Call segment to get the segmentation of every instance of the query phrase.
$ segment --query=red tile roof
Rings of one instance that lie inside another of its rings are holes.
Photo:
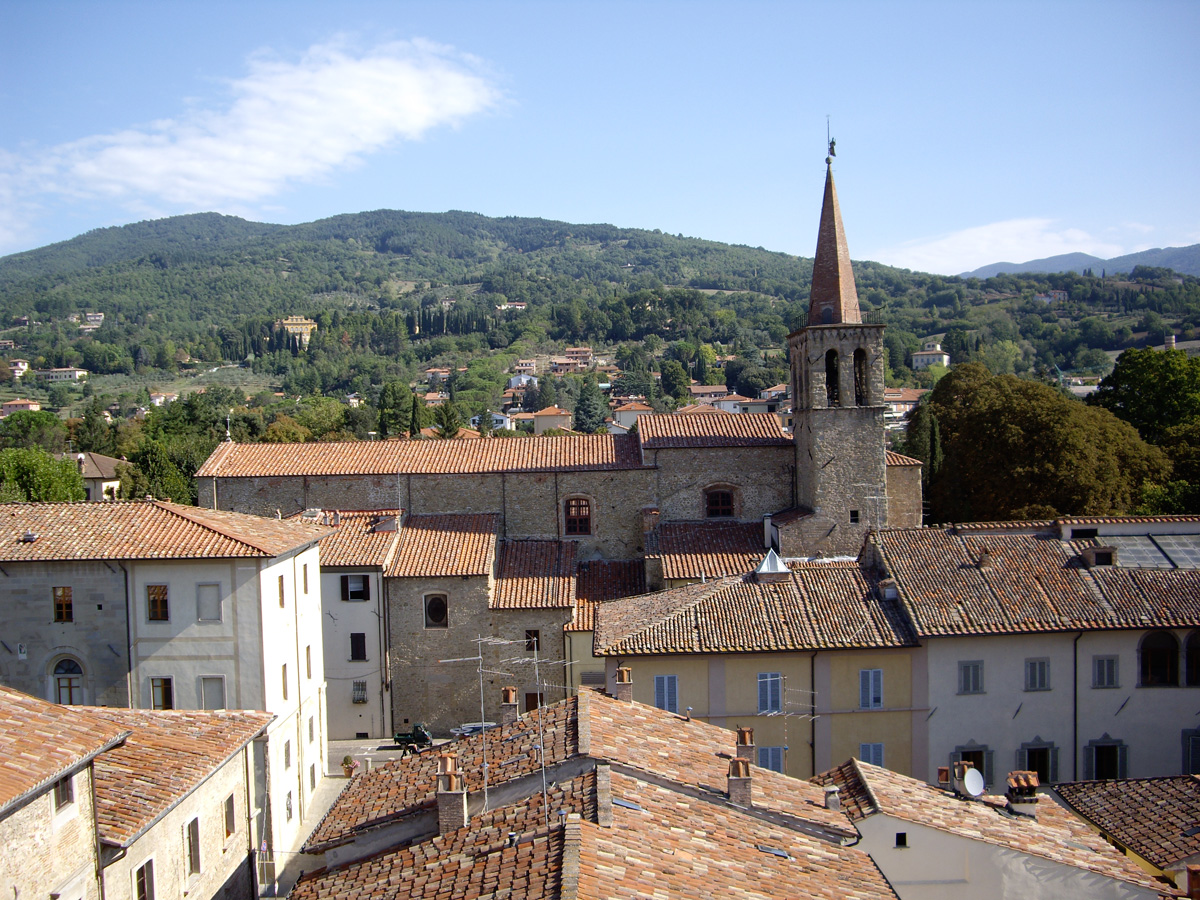
[[[402,524],[400,544],[387,575],[393,577],[485,576],[493,573],[499,518],[498,514],[446,514],[442,515],[409,515]]]
[[[467,791],[481,791],[485,742],[489,758],[490,784],[494,787],[542,771],[536,747],[544,739],[547,769],[581,756],[605,760],[697,789],[724,783],[737,736],[730,731],[636,703],[624,703],[590,690],[542,710],[540,722],[537,713],[526,714],[516,721],[454,743]],[[430,810],[435,802],[437,754],[427,752],[407,761],[389,762],[354,778],[310,836],[305,852],[314,852],[352,840],[356,834]],[[854,834],[841,813],[825,809],[822,789],[804,782],[754,767],[754,803],[830,833],[851,838]]]
[[[565,436],[473,441],[411,440],[360,442],[285,444],[249,444],[221,443],[197,473],[197,477],[276,477],[305,475],[436,474],[544,471],[615,470],[642,467],[636,436],[614,435],[573,435]]]
[[[548,608],[571,607],[575,606],[575,557],[576,543],[571,541],[555,541],[521,540],[504,542],[501,548],[499,570],[493,595],[489,604],[490,608]]]
[[[711,416],[679,415],[646,415],[639,418],[638,427],[643,450],[679,448],[774,446],[790,446],[793,440],[783,432],[778,416],[768,413],[728,414]]]
[[[761,523],[746,523],[726,521],[664,523],[658,527],[657,550],[647,547],[647,554],[662,558],[663,576],[667,580],[710,578],[749,573],[767,553],[763,543],[763,527]]]
[[[1192,833],[1200,822],[1200,782],[1195,775],[1156,778],[1064,783],[1055,786],[1055,790],[1069,806],[1107,836],[1160,869],[1165,870],[1200,854],[1200,833]]]
[[[595,612],[599,605],[609,601],[646,592],[645,575],[645,563],[641,560],[628,560],[616,561],[594,560],[579,562],[576,589],[577,602],[573,620],[565,626],[565,631],[584,632],[594,630]]]
[[[885,452],[887,466],[922,466],[923,462],[918,459],[900,454],[889,450]]]
[[[1078,554],[1081,545],[1063,542],[1053,533],[1039,531],[1022,533],[923,528],[882,530],[868,539],[878,548],[888,572],[897,579],[901,599],[920,636],[1161,627],[1187,627],[1200,625],[1200,569],[1128,569],[1106,566],[1084,569]],[[988,565],[979,565],[984,550],[988,555]]]
[[[789,580],[759,583],[751,576],[734,576],[612,602],[601,607],[597,614],[594,654],[620,656],[914,646],[915,639],[900,607],[893,601],[878,599],[875,581],[855,562],[793,564]]]
[[[126,738],[130,730],[98,715],[94,709],[54,704],[0,685],[0,817],[17,804],[50,788],[55,782]]]
[[[274,717],[271,713],[243,711],[157,711],[99,708],[90,711],[131,734],[123,744],[100,755],[94,763],[97,825],[102,842],[127,847],[163,814],[172,808],[267,728]]]
[[[842,790],[843,807],[853,822],[879,813],[970,839],[1048,860],[1168,894],[1172,892],[1066,810],[1043,796],[1037,806],[1037,818],[1002,814],[1007,804],[1003,797],[984,797],[977,801],[967,801],[946,790],[854,759],[813,779],[818,784],[837,784]]]
[[[330,534],[322,540],[320,547],[320,559],[322,567],[333,567],[388,568],[399,544],[401,529],[397,527],[388,528],[389,519],[395,522],[404,514],[404,510],[372,510],[368,511],[327,511],[330,518]]]
[[[271,558],[319,540],[328,530],[317,526],[238,513],[183,506],[162,501],[90,503],[17,503],[0,505],[0,561],[234,558]]]

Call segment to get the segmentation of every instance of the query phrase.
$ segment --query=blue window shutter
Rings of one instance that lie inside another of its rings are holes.
[[[883,703],[882,676],[882,669],[872,670],[872,708],[882,708]]]
[[[677,675],[667,676],[667,698],[668,704],[667,709],[671,712],[678,713],[677,684]]]
[[[758,678],[758,710],[760,714],[770,711],[769,681],[761,673]]]
[[[666,709],[666,676],[655,676],[655,706],[660,709]]]
[[[860,670],[860,708],[869,708],[870,704],[870,674],[871,670]]]
[[[782,699],[781,695],[782,687],[782,676],[778,674],[773,674],[770,684],[771,690],[771,703],[770,710],[777,712],[782,711]]]

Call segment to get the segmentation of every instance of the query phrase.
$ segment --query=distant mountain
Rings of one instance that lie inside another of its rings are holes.
[[[997,262],[960,275],[964,278],[989,278],[1001,274],[1054,273],[1073,272],[1082,273],[1084,269],[1090,268],[1098,274],[1101,269],[1111,273],[1127,273],[1138,265],[1168,268],[1182,274],[1200,276],[1200,244],[1184,247],[1162,248],[1151,249],[1106,260],[1083,253],[1066,254],[1020,263]]]

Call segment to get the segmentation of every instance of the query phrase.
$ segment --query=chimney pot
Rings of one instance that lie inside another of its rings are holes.
[[[1187,896],[1195,900],[1200,897],[1200,865],[1188,865],[1186,870],[1187,874]]]
[[[517,691],[515,686],[506,686],[502,688],[502,701],[500,709],[500,725],[506,725],[511,724],[517,720],[519,713],[517,698]]]
[[[633,687],[630,667],[617,667],[616,676],[616,699],[623,702],[632,702],[633,696]]]
[[[949,785],[951,780],[950,775],[950,766],[939,766],[937,769],[937,779],[939,785]]]
[[[836,785],[826,785],[824,789],[825,803],[826,808],[832,810],[841,810],[840,797],[840,788]]]
[[[752,781],[750,775],[750,761],[742,757],[736,757],[730,760],[728,781],[727,783],[729,800],[733,804],[747,808],[752,806]]]
[[[1011,812],[1036,818],[1038,800],[1037,791],[1039,784],[1039,779],[1036,773],[1031,771],[1021,770],[1010,772],[1007,777],[1007,785],[1006,798],[1008,802],[1008,807]]]
[[[467,797],[462,776],[457,769],[457,758],[455,753],[443,753],[438,756],[437,797],[438,825],[440,834],[444,835],[465,827],[468,820]]]
[[[743,727],[739,726],[737,729],[737,743],[735,752],[735,756],[744,758],[752,761],[755,757],[754,729],[750,727]]]

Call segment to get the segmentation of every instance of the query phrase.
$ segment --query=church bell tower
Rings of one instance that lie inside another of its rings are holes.
[[[791,549],[799,555],[857,555],[867,530],[887,525],[883,324],[863,324],[831,166],[829,156],[814,267],[807,325],[789,336],[794,419],[796,502],[812,512],[803,520],[801,546]]]

